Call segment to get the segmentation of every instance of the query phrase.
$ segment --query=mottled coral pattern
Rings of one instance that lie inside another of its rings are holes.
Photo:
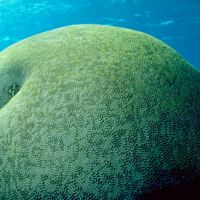
[[[160,188],[164,188],[170,185],[176,188],[184,182],[192,183],[195,178],[200,175],[200,73],[175,51],[165,44],[157,39],[144,33],[122,28],[97,25],[75,25],[52,30],[23,40],[11,46],[0,53],[0,199],[129,199],[142,199],[144,195]],[[14,91],[10,99],[10,90],[15,84]]]

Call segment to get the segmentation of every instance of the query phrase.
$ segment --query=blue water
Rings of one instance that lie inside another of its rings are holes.
[[[99,24],[110,25],[128,28],[141,31],[150,34],[166,43],[177,51],[188,61],[195,67],[200,70],[200,0],[51,0],[47,1],[37,0],[0,0],[0,51],[14,43],[30,36],[59,27],[75,24]]]

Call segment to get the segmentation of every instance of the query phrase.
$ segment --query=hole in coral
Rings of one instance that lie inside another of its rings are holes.
[[[12,84],[8,91],[9,91],[9,99],[10,99],[18,93],[18,92],[21,88],[22,87],[18,84]]]

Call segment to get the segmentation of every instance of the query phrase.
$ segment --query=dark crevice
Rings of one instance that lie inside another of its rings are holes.
[[[9,99],[10,99],[18,93],[21,88],[22,87],[18,84],[12,84],[8,91],[9,95]]]

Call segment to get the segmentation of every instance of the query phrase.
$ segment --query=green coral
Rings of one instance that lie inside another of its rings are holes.
[[[200,91],[199,87],[200,73],[175,51],[165,44],[149,35],[139,32],[122,28],[97,25],[74,25],[53,30],[28,38],[11,46],[0,53],[0,177],[0,199],[133,199],[142,198],[142,195],[158,188],[164,188],[169,184],[176,187],[186,180],[191,182],[193,177],[199,177],[200,161],[200,134]],[[192,177],[187,176],[183,173],[185,180],[176,179],[183,171],[192,172]],[[12,95],[12,99],[9,92],[13,85],[19,86]],[[179,169],[174,176],[170,175],[174,169]]]

